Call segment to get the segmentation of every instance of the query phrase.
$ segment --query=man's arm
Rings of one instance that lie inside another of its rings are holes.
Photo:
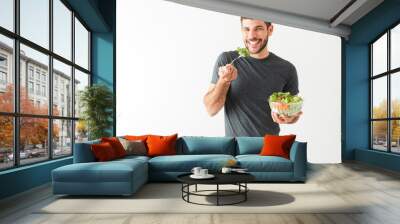
[[[220,67],[218,73],[219,78],[215,84],[210,84],[209,88],[203,99],[207,112],[210,116],[214,116],[216,114],[221,110],[225,103],[227,94],[230,86],[231,81],[235,80],[237,77],[237,72],[236,68],[232,65],[228,64],[228,65]]]
[[[225,103],[227,93],[229,89],[230,83],[231,82],[224,82],[220,80],[215,84],[210,84],[209,88],[206,94],[205,95],[203,100],[207,111],[210,116],[213,116],[219,112],[223,107]]]

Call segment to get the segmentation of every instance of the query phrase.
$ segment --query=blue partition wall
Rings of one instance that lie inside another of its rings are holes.
[[[369,89],[369,43],[393,25],[400,21],[400,0],[386,0],[353,25],[349,40],[342,39],[342,100],[342,160],[355,160],[382,167],[388,169],[400,171],[400,156],[383,152],[374,151],[369,149],[370,134],[369,109],[370,102]]]
[[[65,0],[79,15],[89,27],[92,33],[91,40],[92,49],[91,52],[91,59],[92,83],[102,83],[107,85],[115,94],[115,32],[116,4],[115,0]],[[63,159],[48,161],[42,163],[30,165],[0,172],[0,199],[22,192],[47,183],[51,181],[51,171],[56,168],[62,166],[72,163],[72,157],[64,158]],[[115,111],[114,112],[114,126],[109,129],[111,133],[115,133]]]

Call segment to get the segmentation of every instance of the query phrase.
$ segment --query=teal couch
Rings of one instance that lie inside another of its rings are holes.
[[[207,137],[186,136],[178,138],[176,146],[177,155],[151,157],[141,156],[128,156],[121,159],[105,162],[96,162],[89,145],[99,142],[95,141],[75,144],[74,157],[74,163],[52,170],[52,185],[54,194],[83,195],[132,195],[143,185],[147,182],[175,181],[178,175],[189,172],[194,167],[199,166],[208,169],[212,172],[217,172],[231,159],[237,160],[238,164],[243,168],[247,168],[249,172],[255,176],[257,182],[305,182],[307,166],[307,144],[302,142],[296,142],[291,146],[290,159],[273,156],[258,156],[263,144],[263,137]]]

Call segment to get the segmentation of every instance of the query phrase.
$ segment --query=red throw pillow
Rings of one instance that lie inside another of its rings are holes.
[[[265,135],[264,138],[264,144],[262,149],[261,150],[260,155],[265,156],[278,156],[290,159],[290,149],[294,141],[295,141],[296,135],[275,136],[273,135]]]
[[[116,157],[115,152],[110,143],[106,142],[104,142],[97,144],[93,144],[91,145],[91,149],[97,161],[107,161],[112,160],[117,158],[117,155]]]
[[[126,155],[126,151],[121,143],[118,138],[114,137],[103,137],[101,140],[101,142],[106,142],[110,143],[110,144],[114,150],[115,151],[115,155],[119,158],[127,156]]]
[[[167,136],[148,135],[146,142],[148,147],[148,156],[155,157],[153,156],[170,155],[175,155],[176,153],[176,146],[177,134],[173,134],[175,135]]]

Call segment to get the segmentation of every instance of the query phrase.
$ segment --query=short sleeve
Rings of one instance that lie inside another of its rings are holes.
[[[219,78],[218,71],[219,71],[219,67],[224,66],[229,63],[228,62],[225,52],[222,52],[218,57],[214,65],[212,76],[212,78],[211,83],[216,84]]]
[[[290,92],[292,96],[293,95],[297,95],[299,93],[298,84],[298,78],[296,69],[291,63],[290,70],[289,68],[288,80],[284,87],[283,92]]]

